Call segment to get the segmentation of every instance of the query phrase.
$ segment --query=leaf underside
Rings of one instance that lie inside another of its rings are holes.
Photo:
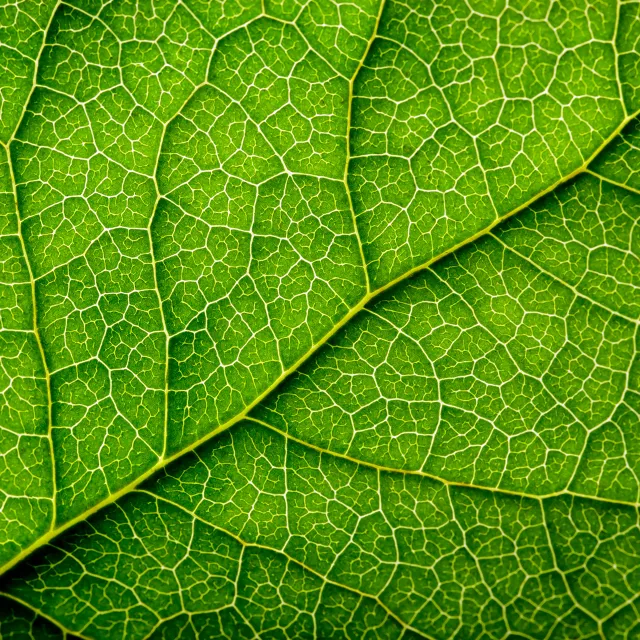
[[[640,118],[640,3],[608,0],[179,0],[0,0],[0,638],[20,639],[399,638],[460,639],[630,639],[640,637]]]

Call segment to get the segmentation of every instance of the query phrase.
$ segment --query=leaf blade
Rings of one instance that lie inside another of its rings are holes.
[[[25,539],[6,569],[63,530],[132,491],[140,482],[247,415],[281,419],[279,438],[290,428],[300,442],[321,446],[325,460],[342,453],[329,467],[374,465],[421,471],[401,476],[427,482],[429,474],[445,478],[450,495],[467,496],[465,482],[503,491],[469,501],[497,500],[495,510],[519,500],[548,538],[563,507],[538,508],[529,495],[562,494],[572,503],[607,513],[637,504],[635,440],[636,405],[637,263],[633,174],[625,165],[633,155],[634,55],[633,6],[601,6],[590,13],[558,8],[547,14],[440,6],[408,13],[402,3],[388,2],[376,20],[376,7],[314,2],[303,9],[287,2],[266,5],[274,20],[238,4],[161,6],[132,20],[109,7],[60,8],[40,60],[39,81],[10,150],[19,198],[23,244],[37,283],[40,335],[53,374],[51,411],[59,482],[57,527],[35,541]],[[525,599],[508,600],[509,587],[495,577],[509,565],[483,560],[481,543],[476,561],[481,586],[510,613],[492,619],[499,629],[550,631],[550,618],[561,616],[556,633],[590,635],[596,618],[615,634],[616,626],[633,624],[632,595],[621,586],[628,578],[606,577],[593,567],[532,574]],[[438,635],[451,633],[443,617],[399,588],[416,580],[410,565],[399,578],[391,610],[363,609],[343,588],[372,588],[386,576],[387,533],[375,513],[361,514],[371,527],[338,555],[327,586],[339,576],[332,619],[308,611],[289,625],[287,633],[363,634],[340,617],[345,609],[372,634],[413,633],[396,626],[398,616],[436,624]],[[410,305],[417,308],[443,287],[457,298],[436,341],[412,334],[429,324],[428,315],[404,321],[396,294],[432,277]],[[309,419],[319,407],[317,362],[324,357],[339,363],[332,401],[379,441],[349,438],[340,421]],[[76,618],[71,627],[98,633],[154,633],[146,591],[135,626],[106,628],[115,613],[106,609],[98,627]],[[304,392],[314,410],[286,405],[277,415],[268,394],[301,365],[312,386],[305,390],[296,374],[275,397]],[[267,633],[275,618],[264,615],[260,585],[239,614],[250,634]],[[353,359],[326,355],[370,334],[375,340]],[[525,98],[535,103],[536,131],[525,131],[515,107]],[[179,618],[159,623],[158,633],[208,634]],[[471,600],[452,616],[471,629],[480,614]],[[284,560],[276,555],[251,569],[264,577]],[[273,615],[297,615],[286,598],[273,607]],[[346,401],[350,377],[360,379],[360,396]],[[623,547],[607,542],[607,558],[622,559]],[[392,287],[449,253],[423,276]],[[124,317],[117,298],[138,296]],[[311,517],[300,504],[292,529]],[[595,584],[606,595],[594,604],[587,596]],[[39,188],[37,162],[50,173]],[[301,555],[313,528],[297,538]],[[509,76],[523,54],[523,76]],[[488,56],[501,26],[496,60]],[[463,496],[450,518],[463,518]],[[385,340],[393,345],[386,355],[375,352]],[[562,504],[563,498],[544,497],[544,505]],[[445,335],[459,324],[465,337]],[[60,314],[56,288],[66,292]],[[606,527],[623,516],[603,516]],[[57,233],[65,224],[78,235]],[[527,599],[544,604],[534,613]],[[558,73],[547,77],[551,59]]]

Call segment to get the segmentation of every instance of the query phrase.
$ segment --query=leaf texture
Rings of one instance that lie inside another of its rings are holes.
[[[0,8],[1,227],[0,312],[0,546],[3,638],[634,638],[640,627],[640,436],[640,177],[640,126],[640,4],[633,2],[444,2],[189,0],[76,0],[62,3],[20,1]]]

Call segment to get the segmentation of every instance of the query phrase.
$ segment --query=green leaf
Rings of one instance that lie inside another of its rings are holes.
[[[528,638],[632,638],[640,627],[640,294],[640,2],[568,2],[268,0],[73,0],[61,3],[20,0],[0,6],[0,245],[0,636],[10,638]]]

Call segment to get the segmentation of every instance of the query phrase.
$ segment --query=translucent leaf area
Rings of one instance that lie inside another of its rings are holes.
[[[640,620],[640,1],[621,0],[0,0],[0,638],[13,640],[418,639],[436,640],[639,640]]]

